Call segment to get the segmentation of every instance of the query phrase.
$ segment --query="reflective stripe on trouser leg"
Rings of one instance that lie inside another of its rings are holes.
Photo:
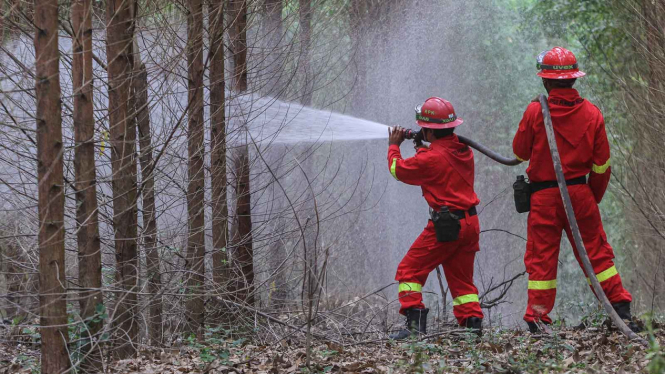
[[[549,313],[553,308],[556,296],[557,280],[530,280],[528,282],[528,293],[529,303],[527,307],[527,316],[531,316],[546,323],[552,323]]]
[[[601,272],[596,274],[596,278],[597,278],[599,283],[602,283],[619,274],[615,266],[614,265],[609,268]],[[589,285],[591,284],[590,280],[587,276],[587,281]]]
[[[557,280],[555,279],[553,280],[529,280],[528,283],[528,289],[531,290],[543,290],[556,289],[557,287]]]
[[[418,283],[410,282],[400,282],[399,287],[399,292],[422,292],[422,285]]]
[[[468,294],[466,295],[462,295],[457,297],[453,299],[453,306],[458,306],[469,303],[474,302],[478,303],[479,299],[477,294]]]
[[[406,309],[414,308],[421,309],[425,307],[422,301],[422,285],[418,283],[412,282],[400,282],[399,287],[399,300],[401,305],[400,312],[403,314]]]
[[[632,297],[628,291],[623,286],[621,278],[615,266],[613,265],[607,269],[596,274],[596,276],[604,292],[612,304],[620,302],[632,302]],[[589,278],[586,279],[593,292],[593,287],[591,287]]]

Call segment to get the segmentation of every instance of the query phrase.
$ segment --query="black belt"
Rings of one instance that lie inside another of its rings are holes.
[[[466,211],[462,210],[458,210],[450,211],[450,213],[461,219],[465,218],[465,213],[469,213],[468,214],[469,217],[478,215],[477,214],[477,210],[475,206]],[[430,206],[430,219],[434,211]]]
[[[530,191],[532,194],[545,189],[554,188],[558,187],[558,183],[555,181],[547,181],[543,182],[530,182]],[[566,180],[566,186],[577,185],[587,184],[586,176],[582,176],[577,178]]]
[[[452,211],[450,212],[461,219],[465,217],[465,213],[469,213],[468,214],[469,217],[477,215],[477,211],[475,206],[466,211],[460,210]]]

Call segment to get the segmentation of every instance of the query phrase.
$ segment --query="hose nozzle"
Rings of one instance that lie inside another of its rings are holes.
[[[422,129],[418,131],[413,130],[409,129],[405,129],[405,137],[406,139],[415,140],[413,141],[417,143],[421,143],[424,139],[422,131]]]

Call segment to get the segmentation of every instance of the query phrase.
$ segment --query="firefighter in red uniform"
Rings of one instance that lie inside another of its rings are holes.
[[[539,54],[537,61],[538,72],[549,95],[548,100],[555,134],[565,177],[582,238],[595,274],[610,302],[621,318],[627,321],[632,329],[637,330],[637,325],[631,321],[630,304],[632,300],[631,294],[624,288],[613,260],[614,254],[603,229],[598,206],[602,199],[610,180],[610,150],[602,114],[596,106],[579,96],[578,91],[572,88],[577,78],[586,75],[579,68],[574,54],[560,46]],[[549,329],[545,326],[553,323],[549,315],[554,306],[557,284],[557,267],[562,231],[566,232],[578,262],[582,266],[565,213],[560,193],[557,186],[555,173],[546,135],[540,103],[535,100],[526,109],[513,142],[514,152],[518,159],[530,162],[527,171],[530,181],[530,213],[528,217],[527,242],[525,265],[529,275],[528,286],[528,303],[524,319],[533,333]]]
[[[460,325],[468,327],[480,335],[483,315],[479,302],[477,289],[473,282],[474,258],[479,249],[479,222],[476,210],[479,200],[474,191],[474,158],[472,150],[460,141],[452,131],[464,121],[456,116],[452,105],[444,99],[433,97],[416,109],[417,124],[422,128],[423,139],[431,146],[418,145],[416,155],[403,160],[400,151],[400,145],[405,138],[405,130],[399,127],[389,131],[388,163],[390,172],[395,179],[404,183],[421,187],[423,195],[430,208],[431,216],[437,223],[437,229],[431,218],[420,235],[412,245],[398,267],[396,276],[399,286],[400,313],[407,317],[407,328],[390,337],[394,339],[404,339],[415,333],[426,334],[426,322],[428,310],[422,302],[422,289],[430,272],[441,263],[453,298],[453,311]],[[437,235],[442,235],[444,242],[437,241]]]

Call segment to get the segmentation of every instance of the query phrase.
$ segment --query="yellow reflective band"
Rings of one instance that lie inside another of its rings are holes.
[[[399,286],[399,292],[421,292],[422,290],[422,285],[417,283],[414,283],[406,282],[404,283],[400,283]]]
[[[458,297],[453,300],[453,306],[457,306],[468,303],[475,302],[479,302],[479,298],[477,294],[466,294],[468,295],[463,295]]]
[[[555,279],[553,280],[547,280],[543,281],[531,280],[528,281],[528,289],[537,290],[541,290],[556,289],[557,287],[557,280]]]
[[[523,159],[518,156],[519,155],[514,154],[516,159],[519,161],[524,162],[525,162],[527,161]]]
[[[610,166],[610,163],[611,159],[608,159],[606,163],[602,165],[598,166],[600,165],[593,164],[592,168],[592,172],[593,172],[597,174],[604,174]]]
[[[615,266],[613,266],[597,274],[596,276],[599,282],[603,282],[618,274],[618,272]],[[588,277],[587,281],[590,285],[591,283]]]
[[[396,179],[394,180],[399,180],[396,175],[396,166],[397,158],[394,158],[391,165],[390,170],[391,175]]]

